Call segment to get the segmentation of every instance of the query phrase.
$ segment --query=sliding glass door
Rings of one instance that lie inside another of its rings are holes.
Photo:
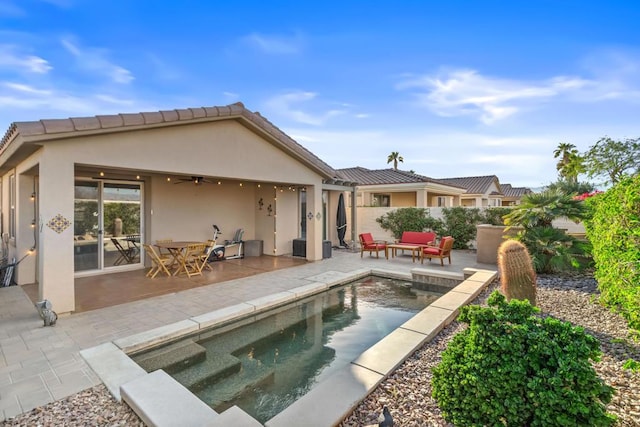
[[[142,184],[138,182],[124,182],[90,181],[77,180],[75,184],[74,259],[76,272],[116,268],[140,264],[141,229],[142,207]]]

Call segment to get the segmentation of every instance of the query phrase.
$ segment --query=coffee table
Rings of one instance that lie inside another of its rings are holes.
[[[399,244],[390,244],[386,247],[391,250],[391,258],[395,257],[397,254],[397,250],[406,250],[411,251],[412,255],[412,262],[415,262],[416,256],[420,259],[422,251],[423,246],[419,245]]]

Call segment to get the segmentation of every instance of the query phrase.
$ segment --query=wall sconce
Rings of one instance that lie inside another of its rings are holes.
[[[262,210],[263,209],[264,201],[263,203],[263,198],[260,198],[258,202],[259,210]]]
[[[271,216],[273,212],[273,209],[271,204],[269,204],[267,208],[268,214],[268,216]]]

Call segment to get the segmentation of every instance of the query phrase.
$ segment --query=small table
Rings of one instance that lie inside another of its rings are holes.
[[[183,260],[184,256],[183,251],[190,245],[202,243],[203,242],[189,241],[173,241],[171,242],[156,242],[155,246],[159,248],[167,249],[170,253],[172,255],[173,259],[169,267],[173,269],[176,265],[177,268],[173,275],[176,276],[181,272],[185,270]]]
[[[386,247],[391,250],[391,258],[395,257],[397,254],[397,250],[410,250],[412,254],[412,262],[415,262],[416,256],[420,259],[422,251],[423,246],[419,245],[399,244],[390,244]]]

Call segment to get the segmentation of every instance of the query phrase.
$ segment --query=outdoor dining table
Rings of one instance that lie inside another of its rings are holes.
[[[179,274],[184,270],[184,263],[182,263],[182,259],[184,255],[184,252],[189,245],[200,244],[204,242],[194,241],[166,241],[161,242],[156,242],[155,246],[159,248],[168,250],[171,255],[173,259],[170,265],[171,268],[178,266],[173,274],[175,276]]]

